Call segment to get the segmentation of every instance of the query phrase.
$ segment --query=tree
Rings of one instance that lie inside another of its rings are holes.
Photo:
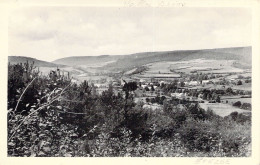
[[[216,99],[216,102],[220,103],[221,99],[220,101],[220,96],[218,95]]]
[[[251,110],[251,104],[249,103],[243,103],[241,107],[242,109]]]
[[[154,87],[155,86],[151,85],[151,91],[155,91]]]
[[[237,83],[237,85],[242,85],[242,81],[240,79]]]
[[[180,82],[180,86],[183,87],[185,86],[185,83],[184,82]]]
[[[226,93],[231,94],[233,94],[233,91],[231,87],[230,87],[226,89]]]
[[[240,107],[241,106],[241,102],[239,101],[238,101],[234,103],[233,106]]]
[[[124,113],[125,123],[123,124],[127,124],[128,116],[127,111],[128,113],[127,101],[129,97],[129,92],[134,91],[137,89],[137,83],[135,82],[128,82],[128,83],[124,80],[125,83],[123,87],[123,91],[125,92],[125,98]]]

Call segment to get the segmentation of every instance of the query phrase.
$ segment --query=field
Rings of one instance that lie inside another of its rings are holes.
[[[171,69],[177,72],[181,72],[190,73],[195,71],[199,71],[203,73],[217,73],[215,74],[234,72],[238,73],[243,72],[243,70],[238,68],[233,67],[232,65],[234,62],[234,60],[215,60],[199,59],[195,59],[197,60],[193,60],[178,62],[176,62],[171,65],[170,68]]]
[[[63,74],[64,71],[64,74],[67,74],[69,71],[70,75],[77,75],[85,73],[86,72],[80,69],[78,69],[74,67],[67,66],[65,67],[59,67],[59,68],[61,72],[59,73]],[[39,67],[39,71],[44,75],[46,75],[50,73],[50,71],[54,70],[54,71],[58,68],[56,67]]]
[[[150,63],[144,66],[146,69],[140,73],[135,75],[138,78],[178,78],[181,76],[177,73],[175,73],[170,70],[170,66],[175,62],[168,62],[162,61],[164,62],[158,62]],[[129,70],[126,72],[125,73],[126,75],[134,72],[139,68],[134,68],[130,70]]]
[[[221,97],[221,100],[226,101],[227,99],[228,103],[232,104],[238,101],[239,101],[243,104],[244,103],[250,103],[251,105],[251,102],[252,98],[240,98],[240,96],[229,96],[225,97]]]
[[[167,74],[173,73],[169,70],[171,69],[170,66],[176,62],[171,62],[161,61],[163,62],[159,62],[151,63],[146,65],[149,69],[149,70],[145,72],[147,73],[160,73],[158,72],[162,73]]]
[[[217,103],[200,103],[201,108],[205,109],[206,111],[209,108],[213,110],[216,114],[222,117],[224,117],[230,115],[230,113],[235,112],[235,111],[239,113],[251,113],[250,111],[241,109],[230,105],[229,104]]]
[[[183,61],[165,61],[155,62],[144,65],[144,66],[148,68],[147,70],[138,75],[138,77],[145,78],[178,78],[181,76],[177,73],[182,72],[188,74],[190,74],[199,71],[197,72],[206,73],[221,74],[224,76],[229,74],[227,73],[235,73],[234,75],[228,76],[227,77],[228,79],[233,78],[238,78],[238,74],[239,75],[246,77],[251,75],[251,71],[247,69],[247,70],[234,67],[233,64],[237,61],[233,60],[213,60],[205,59],[200,59],[191,60]],[[129,70],[125,74],[130,74],[136,70],[136,68]]]
[[[251,91],[252,87],[252,84],[250,83],[243,83],[242,85],[234,86],[232,86],[233,89],[240,90]]]

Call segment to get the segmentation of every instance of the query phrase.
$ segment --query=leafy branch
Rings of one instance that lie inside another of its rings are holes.
[[[66,89],[71,85],[71,83],[63,89],[58,96],[57,96],[47,103],[43,104],[42,105],[42,106],[38,108],[25,117],[20,123],[19,125],[12,129],[13,130],[15,131],[13,133],[8,140],[9,141],[11,141],[14,136],[15,135],[17,131],[20,127],[30,116],[46,107],[51,105],[54,101],[58,100]],[[31,83],[27,86],[28,87]]]

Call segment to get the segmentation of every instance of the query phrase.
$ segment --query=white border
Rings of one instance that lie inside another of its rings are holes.
[[[45,164],[90,164],[113,164],[117,163],[124,164],[150,164],[148,165],[157,164],[241,164],[260,165],[260,145],[259,141],[260,133],[259,125],[260,125],[259,119],[260,115],[259,97],[260,93],[259,89],[260,81],[260,36],[260,0],[231,0],[227,1],[221,0],[178,0],[154,0],[150,1],[146,0],[112,0],[108,1],[104,0],[87,0],[89,1],[77,0],[72,1],[66,0],[46,0],[42,1],[24,0],[2,0],[0,3],[0,46],[1,77],[0,85],[1,89],[0,102],[2,110],[0,116],[0,164],[22,164],[31,165],[39,164],[37,165]],[[121,7],[248,7],[252,9],[252,44],[252,69],[253,73],[252,94],[253,95],[252,102],[252,119],[253,123],[252,128],[252,156],[248,158],[186,158],[175,158],[177,157],[169,158],[19,158],[7,157],[7,113],[6,109],[7,105],[7,74],[8,40],[8,16],[11,10],[24,6],[83,6],[110,7],[114,6]]]

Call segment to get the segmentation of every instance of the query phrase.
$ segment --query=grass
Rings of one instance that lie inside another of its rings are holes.
[[[237,73],[243,72],[243,69],[236,68],[232,66],[234,60],[214,60],[200,59],[196,59],[198,60],[193,60],[187,61],[184,63],[188,66],[183,67],[183,63],[180,63],[176,62],[173,64],[172,64],[170,68],[177,71],[182,72],[189,73],[192,71],[197,70],[204,73],[224,73],[235,72],[239,72]]]
[[[250,111],[241,109],[228,104],[218,103],[200,103],[201,108],[205,109],[206,111],[209,108],[213,110],[216,114],[222,117],[228,116],[231,113],[237,111],[239,113],[250,113]]]

